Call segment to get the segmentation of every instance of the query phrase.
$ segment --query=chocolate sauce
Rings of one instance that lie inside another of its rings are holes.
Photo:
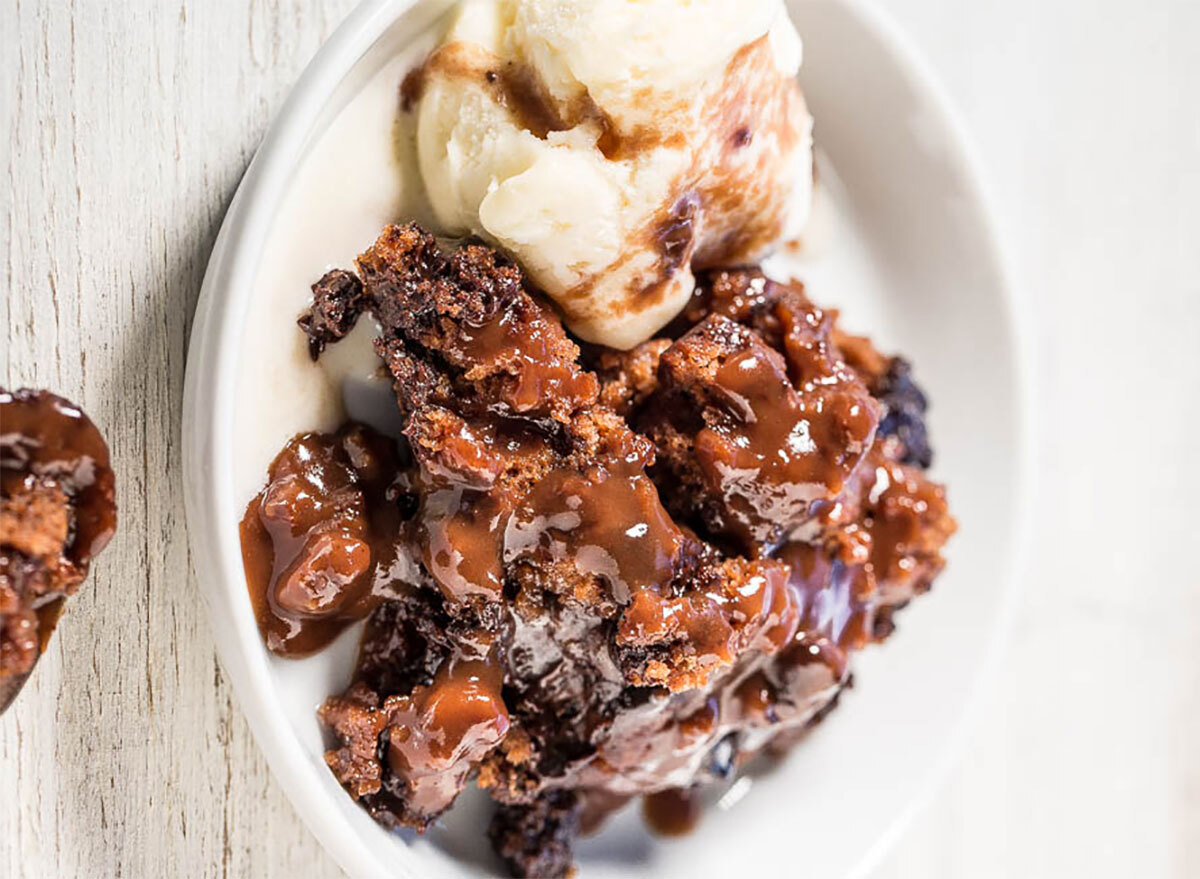
[[[504,399],[513,412],[520,414],[535,412],[545,407],[547,401],[583,401],[593,399],[597,393],[595,377],[580,370],[573,361],[561,361],[550,348],[561,336],[561,327],[553,327],[545,320],[530,320],[514,311],[504,310],[490,320],[480,323],[464,323],[456,345],[456,356],[489,371],[506,371],[511,377],[506,384]]]
[[[82,411],[66,400],[44,391],[21,390],[14,392],[0,391],[0,463],[5,495],[12,496],[20,483],[39,478],[54,480],[70,496],[74,514],[72,534],[66,553],[74,564],[84,566],[108,544],[116,529],[115,478],[109,463],[108,447],[98,430]]]
[[[503,538],[502,524],[508,512],[503,504],[481,492],[460,488],[448,488],[426,492],[419,516],[426,541],[418,544],[425,566],[449,600],[461,603],[474,596],[493,599],[499,599],[503,584],[501,557]]]
[[[493,601],[500,597],[504,579],[502,562],[505,528],[513,506],[511,486],[496,483],[505,471],[527,456],[535,456],[544,439],[536,426],[514,419],[490,415],[472,423],[439,409],[421,414],[410,421],[407,430],[418,466],[413,487],[421,503],[405,536],[413,556],[419,558],[448,601],[459,605],[475,597]]]
[[[672,507],[699,518],[706,535],[751,556],[769,553],[837,501],[871,447],[882,410],[858,376],[842,360],[831,340],[832,318],[806,300],[801,286],[770,283],[755,269],[709,272],[673,329],[683,334],[660,356],[659,393],[645,404],[638,416],[639,427],[656,441],[660,451],[656,477],[667,496],[682,497]]]
[[[700,431],[696,437],[696,460],[718,493],[731,499],[731,511],[738,522],[728,524],[759,543],[771,539],[774,523],[803,521],[812,502],[840,489],[835,473],[826,468],[813,433],[814,414],[787,382],[780,357],[768,349],[758,346],[732,356],[714,375],[714,388],[721,392],[727,418]]]
[[[700,206],[700,201],[697,193],[689,192],[677,199],[655,230],[655,236],[661,256],[660,271],[663,275],[669,277],[674,275],[682,265],[689,262],[695,244],[696,228]]]
[[[949,515],[944,488],[926,478],[917,468],[899,463],[885,455],[886,446],[880,445],[870,456],[874,477],[866,496],[862,528],[870,539],[868,568],[878,584],[884,601],[890,604],[900,603],[927,589],[943,565],[940,549],[957,528]]]
[[[583,469],[556,463],[530,485],[512,481],[496,484],[501,472],[519,471],[533,459],[553,457],[549,447],[553,441],[538,428],[494,417],[440,436],[436,454],[417,443],[413,445],[422,467],[417,486],[423,498],[412,543],[448,599],[460,603],[473,596],[499,598],[506,567],[531,558],[543,565],[564,566],[582,580],[597,579],[607,585],[613,600],[625,604],[634,589],[650,586],[659,590],[671,580],[687,539],[660,504],[656,488],[644,471],[650,447],[643,441],[630,443],[624,454],[604,458]]]
[[[819,656],[829,665],[844,674],[848,671],[848,658],[851,651],[860,649],[869,642],[873,629],[874,611],[877,598],[874,579],[868,577],[862,568],[847,564],[823,549],[804,543],[789,543],[779,551],[778,558],[790,566],[789,585],[796,595],[800,609],[799,631],[803,632],[802,643],[795,648]]]
[[[468,774],[479,760],[505,737],[510,726],[509,715],[501,695],[504,673],[493,657],[466,659],[454,657],[443,662],[430,686],[418,686],[410,695],[394,698],[387,706],[389,713],[387,762],[391,771],[406,784],[407,808],[422,814],[436,815],[446,808],[463,787]]]
[[[707,138],[698,151],[688,187],[698,192],[703,208],[704,230],[694,255],[694,268],[741,264],[757,258],[778,240],[786,223],[787,203],[778,197],[779,180],[788,175],[779,162],[795,160],[797,141],[807,130],[804,99],[793,81],[773,75],[774,54],[766,35],[742,47],[727,64],[721,91],[703,105],[701,128]]]
[[[791,639],[799,622],[800,608],[788,582],[788,568],[771,562],[746,563],[728,562],[723,576],[702,577],[681,595],[666,595],[651,589],[638,590],[621,617],[617,635],[617,643],[669,643],[677,641],[685,647],[693,661],[685,672],[658,681],[673,690],[692,688],[705,684],[709,672],[729,665],[736,656],[752,646],[767,653],[775,652]]]
[[[402,414],[436,401],[449,411],[472,407],[472,399],[495,414],[517,415],[528,419],[565,421],[570,413],[594,402],[598,393],[596,378],[578,366],[578,348],[567,336],[554,312],[524,290],[521,270],[497,252],[478,244],[468,244],[447,255],[431,235],[411,225],[387,227],[373,246],[356,260],[370,307],[385,331],[375,345],[392,373]],[[437,364],[425,360],[426,352],[437,352]]]
[[[400,86],[400,102],[402,111],[411,112],[420,101],[431,77],[435,75],[451,79],[460,79],[482,84],[498,105],[507,109],[516,125],[544,140],[550,132],[569,129],[579,123],[587,108],[583,101],[560,107],[535,71],[524,64],[505,62],[481,46],[460,42],[440,46],[418,67],[406,74]]]
[[[661,836],[673,837],[684,836],[694,830],[699,823],[702,813],[702,801],[695,789],[684,789],[672,788],[644,797],[643,802],[643,815],[648,827]]]
[[[267,486],[248,505],[240,527],[244,566],[257,621],[269,649],[282,656],[304,656],[324,647],[349,624],[365,616],[394,587],[400,510],[392,491],[399,468],[393,442],[362,426],[351,424],[335,435],[301,434],[288,443],[271,465]]]
[[[584,472],[562,469],[551,472],[518,505],[505,530],[504,556],[507,564],[531,556],[548,565],[569,564],[582,577],[597,577],[608,584],[613,600],[626,605],[636,590],[649,589],[659,593],[673,578],[687,539],[663,508],[656,489],[644,471],[645,461],[635,454],[602,462]]]
[[[718,530],[734,534],[744,545],[770,547],[811,515],[814,503],[836,496],[867,447],[877,416],[867,400],[845,397],[812,399],[797,392],[788,376],[784,358],[750,335],[742,347],[717,367],[706,390],[715,404],[705,426],[694,437],[695,462],[713,494],[723,499],[723,510],[714,513],[713,522]]]
[[[694,293],[677,319],[668,328],[668,334],[677,338],[700,323],[710,315],[717,315],[741,324],[749,324],[755,314],[763,311],[780,296],[780,287],[768,279],[756,268],[713,270],[699,275]]]
[[[567,130],[578,122],[561,112],[559,106],[537,73],[527,65],[510,63],[497,66],[485,74],[485,81],[495,87],[498,103],[507,108],[519,126],[544,140],[550,132]]]
[[[399,90],[400,106],[401,112],[408,113],[413,111],[423,95],[427,77],[427,63],[424,62],[408,72],[403,78]]]

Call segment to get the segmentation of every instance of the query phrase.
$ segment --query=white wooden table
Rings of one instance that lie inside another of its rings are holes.
[[[878,877],[1200,877],[1200,558],[1196,552],[1200,466],[1200,3],[1195,0],[890,0],[889,6],[942,74],[982,148],[1025,295],[1039,313],[1040,504],[1034,560],[1005,671],[965,757],[878,872]],[[0,204],[1,378],[6,385],[49,386],[77,400],[106,428],[118,471],[122,526],[19,701],[0,721],[0,877],[338,876],[274,784],[222,677],[192,573],[181,503],[179,416],[187,337],[203,268],[225,207],[266,125],[301,68],[355,0],[0,1]]]

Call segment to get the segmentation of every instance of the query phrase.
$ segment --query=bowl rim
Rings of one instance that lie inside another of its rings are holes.
[[[282,716],[282,704],[271,680],[265,651],[243,649],[260,639],[246,595],[246,613],[238,613],[217,595],[231,583],[245,583],[236,530],[226,523],[236,505],[231,478],[234,407],[217,405],[233,395],[237,382],[236,358],[218,355],[237,335],[249,306],[250,295],[231,295],[231,291],[252,289],[262,248],[295,168],[303,159],[324,110],[346,76],[401,14],[416,6],[419,0],[362,0],[310,60],[274,118],[238,186],[219,231],[201,287],[188,350],[182,422],[184,496],[192,560],[209,559],[210,568],[195,571],[214,632],[219,659],[260,750],[296,812],[341,868],[353,877],[394,876],[417,879],[414,864],[400,860],[384,865],[367,848],[357,844],[357,835],[344,813],[322,809],[319,821],[314,805],[327,799],[318,773],[327,769],[314,765],[291,729],[273,719]]]
[[[998,615],[977,668],[967,702],[949,732],[941,758],[927,770],[925,780],[913,792],[906,806],[895,815],[887,829],[866,849],[846,879],[864,879],[878,867],[916,817],[929,804],[966,751],[970,734],[984,714],[1001,671],[1029,569],[1033,530],[1031,505],[1037,494],[1036,414],[1032,405],[1033,333],[1032,313],[1017,288],[1011,247],[999,223],[994,190],[979,148],[963,116],[931,64],[893,16],[881,4],[860,0],[799,0],[809,2],[832,3],[846,7],[892,57],[898,69],[911,79],[916,90],[924,94],[938,124],[948,136],[942,142],[978,213],[1007,324],[1006,340],[1013,350],[1015,435],[1012,552],[1002,564],[998,580],[1002,585]]]
[[[416,877],[415,864],[404,857],[385,863],[357,841],[357,832],[343,812],[315,807],[328,798],[321,774],[326,768],[313,762],[288,724],[276,722],[284,714],[249,606],[236,527],[229,527],[229,517],[237,518],[232,476],[234,407],[217,405],[235,394],[237,357],[219,355],[240,336],[263,246],[296,166],[303,160],[323,114],[343,80],[399,16],[422,4],[422,0],[362,0],[309,61],[269,128],[237,188],[215,242],[201,288],[188,349],[182,413],[183,486],[189,544],[194,568],[213,628],[219,659],[271,772],[310,831],[348,875]],[[978,210],[1008,322],[1007,341],[1014,351],[1016,434],[1013,551],[1001,576],[1000,614],[979,666],[969,700],[949,734],[946,751],[883,834],[863,852],[849,876],[864,876],[880,862],[911,821],[933,795],[959,757],[998,673],[1019,598],[1017,585],[1026,569],[1031,532],[1027,511],[1033,492],[1033,415],[1030,404],[1030,317],[1014,289],[1011,270],[976,145],[932,68],[883,8],[863,0],[802,0],[840,5],[859,21],[926,98],[945,134],[947,151]],[[237,583],[246,604],[243,612],[220,596],[230,590]],[[210,562],[203,571],[195,568],[198,558]]]

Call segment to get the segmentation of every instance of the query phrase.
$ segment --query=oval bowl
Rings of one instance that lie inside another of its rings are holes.
[[[931,594],[901,616],[897,634],[856,658],[856,687],[806,742],[771,772],[730,789],[691,837],[667,841],[647,835],[633,809],[578,847],[581,877],[726,876],[751,867],[819,878],[861,875],[873,866],[951,761],[1003,640],[1022,554],[1029,457],[1024,333],[971,149],[939,86],[891,23],[876,8],[847,0],[798,0],[789,7],[806,43],[802,82],[816,120],[822,182],[814,229],[802,253],[776,257],[774,270],[802,276],[816,302],[840,308],[845,325],[910,358],[933,403],[930,426],[938,454],[935,476],[946,482],[961,529],[949,548],[950,565]],[[497,873],[484,836],[484,805],[470,797],[424,836],[382,830],[342,791],[324,764],[315,707],[346,680],[355,647],[353,631],[317,657],[292,662],[270,656],[259,638],[245,585],[237,526],[275,451],[297,430],[332,428],[346,411],[367,419],[388,409],[369,379],[370,362],[357,342],[320,369],[308,363],[293,319],[307,301],[308,284],[332,264],[346,265],[386,221],[418,214],[411,171],[392,146],[398,80],[430,44],[449,0],[368,0],[354,11],[308,66],[275,120],[236,193],[213,250],[196,314],[188,359],[183,424],[185,494],[191,546],[223,666],[271,769],[303,820],[347,873],[356,877],[483,876]]]

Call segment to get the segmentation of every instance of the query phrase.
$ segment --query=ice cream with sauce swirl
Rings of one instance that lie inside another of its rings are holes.
[[[798,232],[806,218],[812,185],[811,118],[794,77],[801,63],[801,42],[780,0],[595,0],[466,0],[441,44],[407,85],[406,96],[416,114],[419,168],[435,215],[447,234],[481,236],[516,257],[533,281],[557,303],[573,332],[585,339],[618,348],[630,348],[649,337],[678,313],[694,288],[692,269],[755,260],[782,236]]]

